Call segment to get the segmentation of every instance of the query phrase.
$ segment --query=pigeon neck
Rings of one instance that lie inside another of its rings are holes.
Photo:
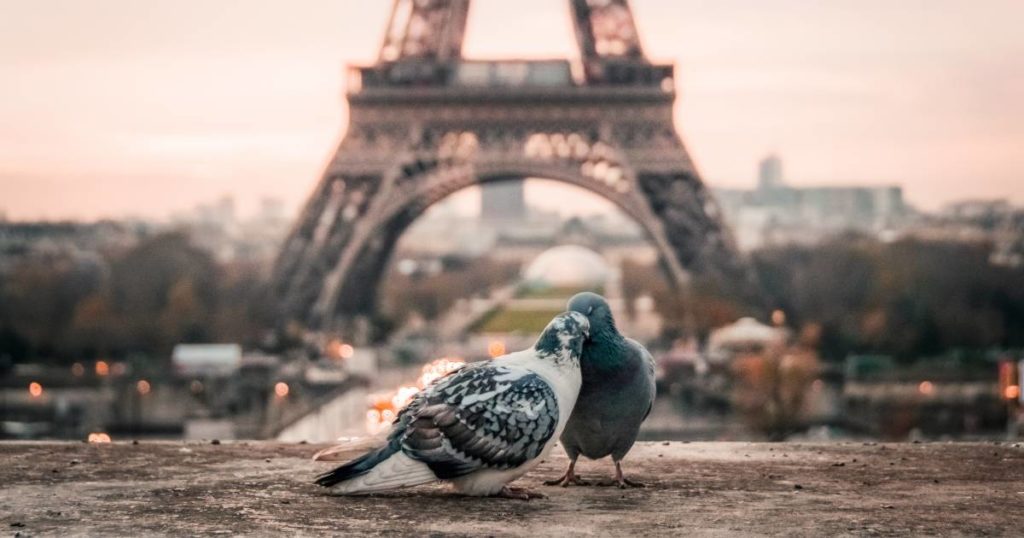
[[[592,333],[587,355],[588,361],[593,366],[600,369],[615,367],[620,363],[625,351],[626,345],[625,339],[613,325],[606,328],[601,329]]]
[[[579,368],[579,349],[581,348],[583,335],[571,335],[548,329],[538,340],[534,346],[534,350],[541,359],[550,361],[560,367],[567,366]]]

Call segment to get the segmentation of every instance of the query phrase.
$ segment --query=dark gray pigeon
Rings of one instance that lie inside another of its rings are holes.
[[[560,439],[570,459],[568,468],[563,477],[544,483],[548,485],[587,485],[573,470],[580,454],[591,459],[598,459],[611,455],[615,468],[615,482],[620,488],[644,486],[623,476],[621,461],[634,444],[641,424],[650,412],[656,393],[654,360],[650,353],[639,343],[622,335],[617,329],[608,303],[601,295],[584,291],[569,299],[568,310],[585,314],[590,321],[590,338],[584,345],[581,359],[582,387],[576,404]]]

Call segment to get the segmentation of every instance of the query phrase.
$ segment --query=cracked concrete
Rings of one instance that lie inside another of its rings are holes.
[[[459,497],[442,486],[426,486],[391,494],[357,498],[330,497],[311,483],[311,477],[331,464],[311,462],[310,455],[323,446],[256,442],[194,443],[156,442],[106,444],[14,442],[0,444],[0,526],[11,535],[30,536],[59,535],[418,535],[569,536],[676,535],[735,536],[778,535],[793,536],[1020,535],[1024,528],[1024,445],[1007,443],[827,444],[707,443],[641,443],[626,460],[626,471],[650,487],[628,491],[605,487],[543,487],[540,481],[559,475],[567,461],[561,450],[517,484],[541,490],[548,498],[529,502]],[[586,479],[611,476],[611,462],[584,462],[578,467]]]

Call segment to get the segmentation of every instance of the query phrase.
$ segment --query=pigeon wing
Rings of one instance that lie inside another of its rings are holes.
[[[511,469],[537,457],[554,434],[559,416],[557,398],[552,388],[538,375],[524,368],[485,362],[464,368],[439,380],[418,395],[399,415],[393,437],[407,455],[427,464],[438,477],[444,479],[456,478],[483,469]]]
[[[650,413],[656,396],[656,365],[655,360],[651,354],[642,344],[631,339],[627,339],[627,341],[633,349],[633,353],[639,354],[640,358],[647,383],[650,388],[650,397],[647,408],[641,421],[645,420]]]

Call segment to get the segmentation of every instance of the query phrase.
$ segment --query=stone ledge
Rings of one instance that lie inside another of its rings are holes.
[[[330,497],[310,483],[312,476],[330,464],[310,462],[310,455],[323,446],[256,442],[107,444],[0,442],[0,525],[11,534],[31,535],[250,534],[336,534],[609,535],[782,535],[791,536],[949,534],[1019,535],[1022,530],[1021,507],[1024,502],[1024,444],[958,443],[889,444],[641,443],[628,456],[626,470],[635,478],[649,484],[647,489],[623,490],[607,487],[543,488],[541,480],[559,475],[567,460],[560,451],[518,483],[545,492],[549,498],[530,502],[459,497],[436,485],[391,494],[359,498]],[[584,462],[580,467],[585,478],[603,478],[611,475],[611,464],[607,462]]]

